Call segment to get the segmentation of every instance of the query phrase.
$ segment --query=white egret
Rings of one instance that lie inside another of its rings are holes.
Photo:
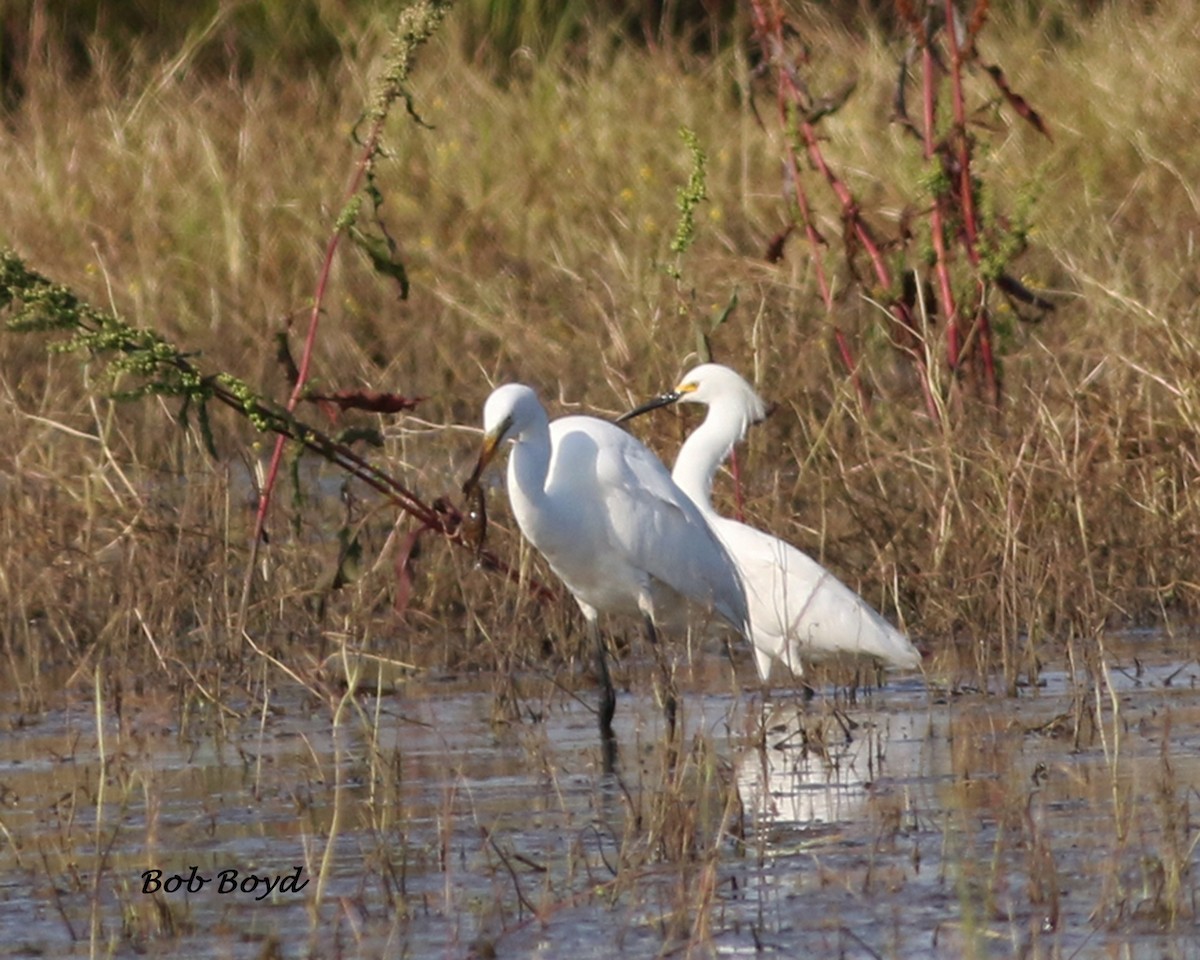
[[[619,422],[675,402],[699,403],[709,407],[704,422],[690,434],[681,447],[672,472],[673,479],[698,506],[738,565],[746,592],[750,622],[750,635],[760,679],[768,681],[773,660],[784,663],[796,676],[802,673],[803,662],[844,654],[867,655],[896,668],[917,668],[922,660],[918,650],[861,597],[810,557],[777,537],[716,513],[710,500],[714,473],[751,424],[765,417],[764,403],[742,377],[727,367],[709,362],[692,369],[672,392],[663,394],[618,418]]]
[[[569,416],[550,421],[535,392],[527,386],[511,383],[495,389],[484,404],[484,438],[477,465],[464,490],[473,487],[504,441],[513,443],[507,470],[507,487],[513,513],[524,537],[541,553],[578,602],[596,644],[597,665],[603,689],[599,718],[608,763],[614,743],[611,726],[615,699],[597,623],[599,613],[640,616],[652,641],[657,642],[656,626],[676,626],[699,613],[709,617],[714,613],[745,635],[748,618],[746,600],[737,568],[697,507],[673,481],[660,460],[636,438],[610,422],[586,416]],[[674,724],[674,703],[668,692],[667,715],[669,726]]]

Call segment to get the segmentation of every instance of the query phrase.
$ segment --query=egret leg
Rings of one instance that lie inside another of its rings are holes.
[[[616,694],[607,662],[607,654],[604,639],[595,620],[589,618],[588,625],[594,644],[597,675],[601,687],[599,704],[597,709],[603,759],[603,768],[605,773],[614,773],[617,753],[617,741],[612,725],[616,707]]]
[[[673,670],[659,641],[657,631],[652,618],[647,614],[643,620],[646,633],[655,657],[662,679],[662,701],[667,727],[668,739],[674,743],[678,711],[678,697]]]

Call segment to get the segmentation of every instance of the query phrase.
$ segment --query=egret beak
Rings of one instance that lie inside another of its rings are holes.
[[[462,493],[469,494],[479,487],[481,477],[485,469],[495,456],[499,448],[499,438],[489,434],[484,439],[477,462],[470,476],[462,485]]]
[[[673,390],[653,398],[616,418],[615,423],[623,423],[656,409],[678,402],[684,394],[678,390]]]
[[[470,476],[463,484],[462,489],[463,494],[469,494],[478,488],[482,474],[488,465],[495,457],[512,424],[510,419],[506,419],[499,427],[485,434],[477,462]]]

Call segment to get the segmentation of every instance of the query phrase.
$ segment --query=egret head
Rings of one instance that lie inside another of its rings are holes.
[[[485,401],[483,419],[484,435],[477,463],[471,475],[463,485],[463,492],[468,493],[477,486],[483,472],[496,455],[505,440],[517,440],[527,428],[539,420],[546,421],[546,414],[536,394],[530,387],[520,384],[507,384],[495,389]]]
[[[766,415],[765,405],[749,383],[733,370],[720,364],[706,363],[695,367],[684,376],[673,390],[656,397],[617,418],[617,422],[624,422],[652,410],[678,402],[687,402],[711,405],[719,403],[723,406],[736,407],[742,414],[746,423],[760,422]]]

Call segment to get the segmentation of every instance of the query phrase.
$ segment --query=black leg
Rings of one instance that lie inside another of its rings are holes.
[[[601,688],[598,709],[598,722],[601,740],[604,773],[611,773],[615,770],[617,751],[617,740],[612,726],[616,707],[616,694],[608,666],[604,639],[596,623],[592,620],[589,624],[595,646],[596,669]]]

